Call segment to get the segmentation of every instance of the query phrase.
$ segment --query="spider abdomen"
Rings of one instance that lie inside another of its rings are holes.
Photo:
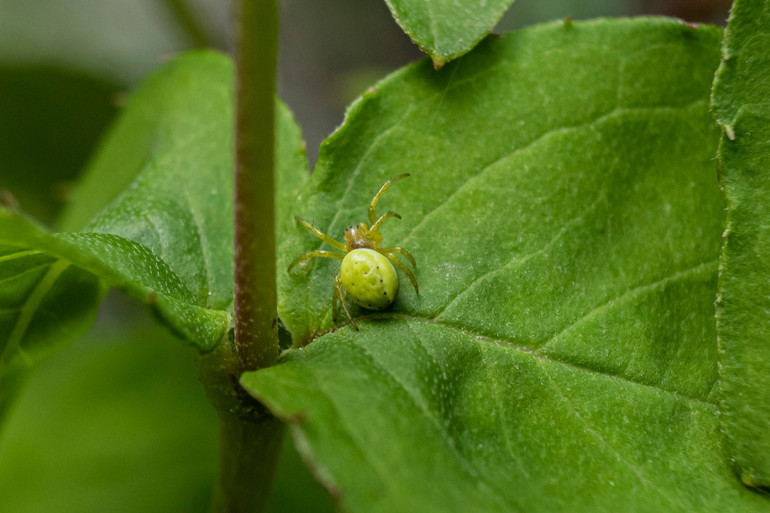
[[[386,256],[374,250],[361,248],[348,252],[342,261],[340,273],[340,280],[347,294],[355,303],[364,308],[374,310],[383,310],[392,304],[398,292],[399,284],[398,276],[393,266]]]

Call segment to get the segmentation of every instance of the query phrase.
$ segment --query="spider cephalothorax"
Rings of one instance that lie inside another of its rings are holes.
[[[393,263],[406,274],[418,293],[417,281],[411,270],[397,258],[396,254],[402,255],[416,268],[415,260],[409,252],[400,247],[380,247],[383,238],[379,230],[383,222],[391,217],[400,218],[397,213],[389,211],[377,218],[376,205],[383,194],[392,183],[410,175],[403,174],[385,182],[369,204],[368,215],[370,226],[362,222],[347,229],[344,234],[345,244],[339,242],[305,221],[298,218],[299,223],[337,251],[318,250],[309,252],[299,256],[289,266],[289,272],[298,262],[315,257],[332,258],[342,260],[340,273],[335,277],[333,299],[333,317],[336,322],[338,300],[354,327],[358,329],[345,303],[345,296],[348,296],[361,307],[374,310],[381,310],[391,305],[398,294],[399,282]]]

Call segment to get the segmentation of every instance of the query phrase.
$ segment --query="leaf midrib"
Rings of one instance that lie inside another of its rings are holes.
[[[695,404],[701,405],[716,410],[717,404],[712,402],[631,379],[620,375],[607,373],[575,363],[557,359],[545,353],[539,348],[519,345],[507,340],[500,339],[462,327],[434,319],[401,313],[385,312],[356,317],[356,321],[379,320],[396,320],[420,322],[451,330],[480,342],[504,347],[529,356],[538,361],[562,365],[568,368],[616,380],[622,383],[641,387],[665,394],[678,399],[683,399]],[[350,323],[346,322],[327,331],[320,333],[307,344],[346,327]]]
[[[586,432],[627,467],[648,489],[658,494],[673,507],[688,506],[676,497],[671,495],[656,482],[651,471],[640,466],[624,457],[620,451],[601,435],[584,416],[571,405],[572,401],[562,393],[562,389],[555,381],[544,362],[561,364],[574,369],[616,379],[624,383],[651,388],[658,392],[663,392],[677,400],[686,400],[709,409],[716,409],[714,404],[626,379],[619,376],[610,375],[569,363],[556,360],[531,349],[432,320],[403,314],[381,313],[365,317],[379,319],[390,318],[427,323],[450,329],[481,342],[510,348],[533,357],[535,364],[549,381],[551,386],[564,403],[569,412],[586,428]],[[366,348],[366,344],[360,344],[353,341],[355,345],[369,361],[387,374],[394,385],[403,390],[415,406],[444,439],[444,445],[460,464],[464,474],[481,486],[497,488],[495,481],[486,478],[467,456],[455,450],[455,445],[449,440],[450,436],[436,419],[435,414],[424,406],[408,385],[395,375],[389,366],[380,361]],[[358,430],[350,427],[347,420],[342,420],[343,432],[350,438],[356,448],[385,483],[392,488],[393,484],[389,473],[383,470],[383,465],[378,458],[356,434]],[[334,410],[339,419],[346,419],[336,400],[336,395],[323,388],[326,381],[311,371],[315,369],[309,368],[319,389]],[[424,348],[422,340],[407,323],[407,326]],[[495,501],[504,494],[496,493],[484,493],[488,496],[492,495]],[[504,509],[509,509],[512,504],[497,503]],[[529,474],[518,459],[519,467],[525,474]],[[516,460],[516,453],[509,448],[510,455]]]

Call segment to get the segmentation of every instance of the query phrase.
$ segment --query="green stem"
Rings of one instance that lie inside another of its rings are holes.
[[[262,510],[267,500],[280,449],[284,427],[282,423],[270,415],[265,415],[255,419],[244,418],[223,411],[220,415],[220,475],[213,502],[212,511],[219,513],[253,513]]]
[[[253,513],[262,511],[268,497],[279,455],[284,428],[283,424],[274,417],[239,385],[238,375],[232,373],[237,357],[233,343],[225,341],[210,354],[199,356],[197,362],[200,378],[209,399],[219,413],[220,419],[220,467],[212,507],[212,513]]]
[[[238,32],[237,55],[237,106],[235,194],[235,340],[239,372],[254,370],[272,365],[278,357],[275,239],[274,188],[274,134],[278,15],[276,0],[237,0],[237,26]]]
[[[279,352],[277,322],[274,195],[275,189],[274,153],[275,99],[278,25],[277,0],[236,0],[237,57],[236,62],[236,106],[234,220],[234,288],[235,342],[224,341],[213,353],[200,358],[198,362],[201,380],[212,403],[220,414],[221,424],[220,471],[213,507],[215,513],[251,513],[261,511],[268,496],[281,443],[283,425],[239,386],[241,373],[270,366],[276,362]]]

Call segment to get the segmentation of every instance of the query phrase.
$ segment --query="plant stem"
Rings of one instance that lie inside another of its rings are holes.
[[[254,370],[272,365],[278,357],[275,240],[274,188],[274,132],[278,18],[276,0],[237,0],[237,109],[235,192],[235,340],[239,372]]]
[[[213,353],[200,357],[198,363],[200,376],[210,400],[221,416],[220,472],[212,511],[219,513],[253,513],[263,510],[270,489],[283,434],[283,425],[239,386],[241,373],[270,366],[275,363],[279,352],[277,322],[274,192],[275,91],[278,19],[277,0],[236,0],[237,55],[236,60],[236,104],[234,220],[234,288],[235,342],[223,341]]]
[[[250,419],[237,416],[229,412],[220,412],[220,475],[213,502],[212,511],[220,513],[253,513],[262,510],[267,500],[281,444],[284,427],[280,421],[268,414],[256,419]]]
[[[284,425],[274,417],[239,385],[239,375],[232,372],[238,357],[233,343],[224,340],[212,353],[198,356],[196,363],[198,367],[200,379],[210,401],[218,412],[220,419],[220,465],[211,512],[216,513],[254,513],[263,510],[269,494],[280,450]]]

